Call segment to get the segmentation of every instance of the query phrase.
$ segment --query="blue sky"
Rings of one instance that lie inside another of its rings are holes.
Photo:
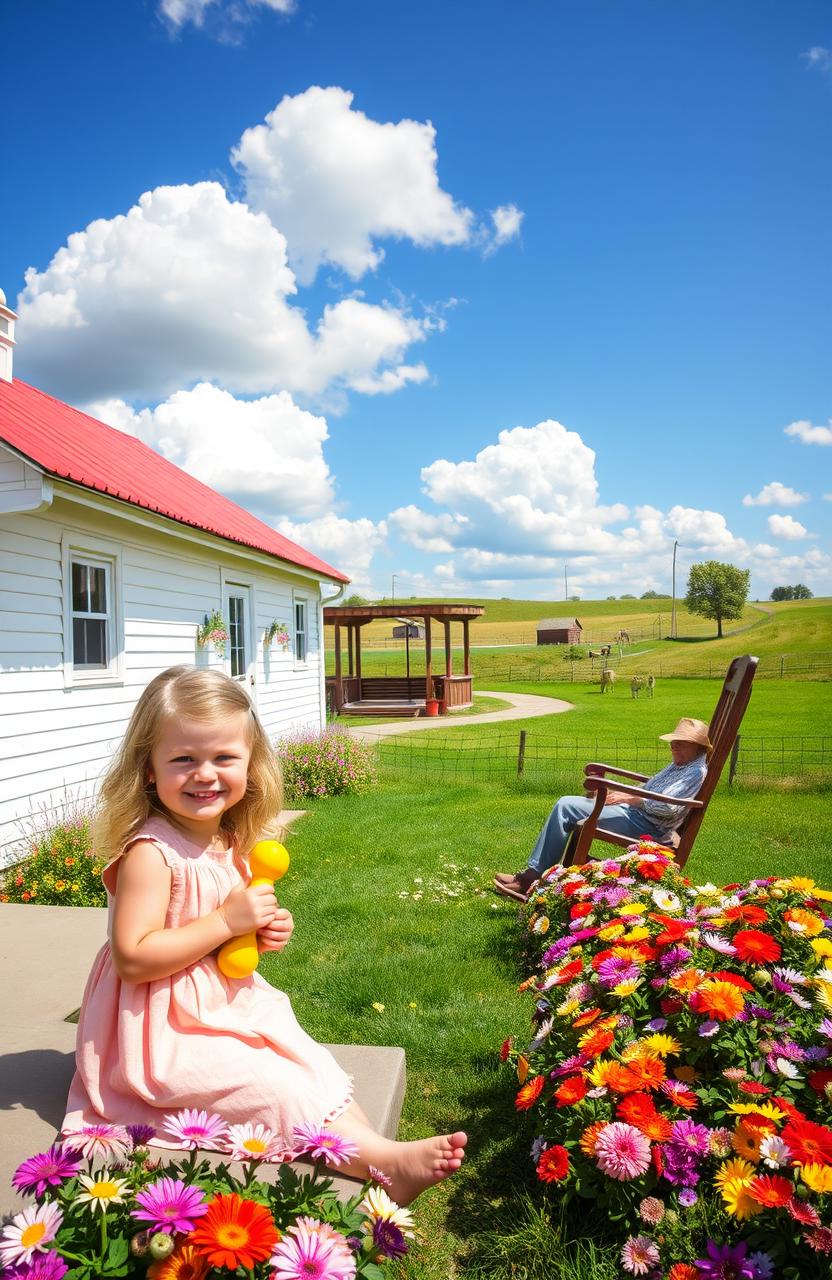
[[[752,596],[798,580],[832,595],[832,363],[830,359],[832,19],[828,3],[514,0],[421,0],[84,0],[37,0],[4,8],[6,79],[0,284],[19,313],[16,374],[132,433],[343,569],[367,594],[418,594],[561,598],[565,564],[571,589],[585,598],[668,588],[672,543],[678,540],[682,583],[689,563],[714,557],[752,568]]]

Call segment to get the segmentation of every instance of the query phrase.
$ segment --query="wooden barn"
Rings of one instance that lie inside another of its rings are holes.
[[[553,618],[542,619],[537,622],[537,644],[566,644],[581,643],[582,625],[578,619],[573,617],[557,617]]]
[[[122,735],[139,694],[151,678],[174,663],[214,666],[240,682],[246,689],[268,734],[276,737],[301,728],[325,726],[323,607],[348,582],[348,577],[169,462],[146,445],[12,377],[13,315],[0,294],[0,400],[0,853],[0,865],[12,859],[29,818],[47,819],[71,802],[87,800]],[[201,633],[209,616],[222,620],[226,635],[221,644]]]
[[[398,639],[419,639],[424,640],[425,636],[425,628],[424,624],[402,619],[399,624],[392,628],[392,637]]]

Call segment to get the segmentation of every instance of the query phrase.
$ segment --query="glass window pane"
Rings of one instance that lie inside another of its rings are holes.
[[[72,606],[73,612],[89,612],[88,566],[77,562],[72,562]]]
[[[86,613],[107,614],[106,586],[106,572],[103,566],[97,566],[73,560],[72,567],[72,608],[74,613]]]
[[[73,662],[76,667],[91,667],[102,668],[107,666],[106,622],[102,619],[77,618],[73,619]]]
[[[235,678],[245,675],[245,639],[244,616],[244,597],[230,596],[228,601],[229,609],[229,654],[231,674]]]
[[[90,606],[89,611],[96,614],[107,614],[106,586],[106,572],[103,566],[88,566],[90,577]]]

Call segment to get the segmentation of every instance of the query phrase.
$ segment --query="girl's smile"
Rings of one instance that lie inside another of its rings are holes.
[[[242,712],[218,724],[170,718],[165,722],[150,758],[149,781],[155,783],[158,800],[182,826],[195,833],[212,835],[218,832],[223,814],[245,796],[250,752],[248,737],[248,717]]]

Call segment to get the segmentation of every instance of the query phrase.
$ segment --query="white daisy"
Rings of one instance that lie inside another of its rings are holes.
[[[56,1235],[63,1221],[63,1212],[54,1202],[48,1202],[42,1205],[33,1205],[13,1217],[11,1222],[4,1228],[0,1242],[0,1260],[5,1268],[30,1263],[35,1253],[45,1251],[45,1247]]]

